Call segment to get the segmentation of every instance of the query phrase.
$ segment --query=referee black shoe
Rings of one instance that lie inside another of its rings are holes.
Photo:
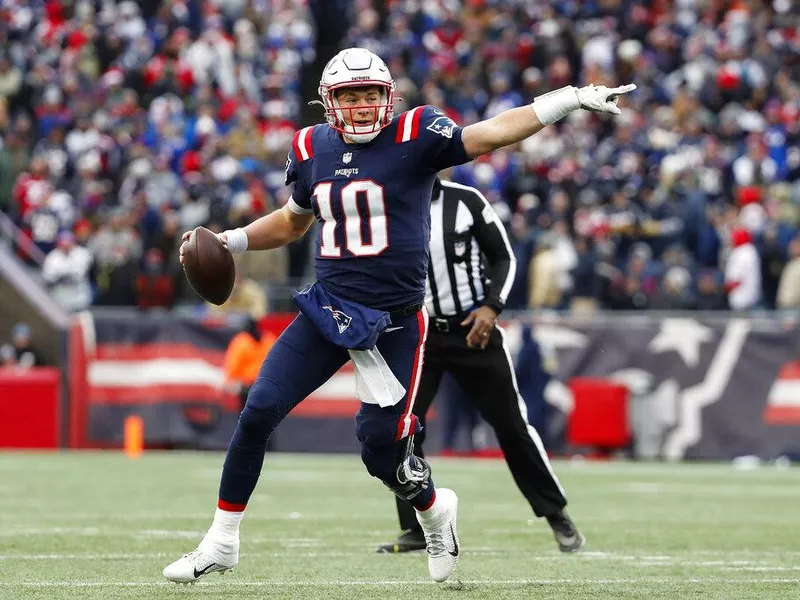
[[[560,550],[563,552],[574,552],[580,549],[585,543],[585,538],[577,529],[571,518],[567,515],[566,511],[562,510],[555,514],[546,517],[549,524],[552,529]]]
[[[422,529],[409,529],[403,531],[399,537],[395,541],[382,544],[377,549],[377,553],[399,553],[426,550],[426,541]]]

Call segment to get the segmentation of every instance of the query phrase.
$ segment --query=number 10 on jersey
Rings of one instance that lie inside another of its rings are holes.
[[[383,186],[371,180],[353,180],[343,187],[340,194],[341,212],[343,225],[345,248],[352,255],[358,257],[367,257],[379,255],[388,247],[388,227]],[[340,258],[342,249],[335,236],[337,220],[334,215],[332,194],[333,182],[323,182],[316,185],[313,194],[316,198],[322,225],[320,237],[320,256],[326,258]],[[361,213],[358,206],[359,194],[365,198],[366,215]],[[369,233],[367,242],[362,232],[365,223]]]

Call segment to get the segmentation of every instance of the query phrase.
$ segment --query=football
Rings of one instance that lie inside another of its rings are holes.
[[[235,267],[232,255],[223,245],[213,232],[203,227],[197,227],[191,233],[184,254],[183,268],[187,278],[192,287],[199,296],[212,304],[220,305],[227,301],[232,291],[235,277]]]

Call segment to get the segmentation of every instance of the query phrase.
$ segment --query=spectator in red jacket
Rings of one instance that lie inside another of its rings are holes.
[[[730,306],[734,310],[748,310],[756,307],[761,300],[761,264],[758,252],[752,242],[750,232],[745,229],[741,228],[731,231],[731,242],[732,248],[725,267],[725,288],[727,292]]]
[[[160,250],[152,249],[147,252],[143,272],[137,277],[137,305],[139,309],[160,308],[171,308],[175,300],[175,286],[172,277],[164,271],[164,258]]]

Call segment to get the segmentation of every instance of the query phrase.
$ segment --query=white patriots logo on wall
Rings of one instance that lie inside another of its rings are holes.
[[[547,324],[537,324],[534,331],[543,351],[549,347],[559,349],[559,365],[567,369],[558,374],[566,379],[586,373],[624,383],[634,396],[649,404],[649,418],[653,431],[658,431],[656,441],[648,440],[637,445],[637,451],[643,456],[680,460],[704,437],[703,415],[710,407],[723,400],[739,362],[752,327],[747,319],[734,318],[717,327],[693,319],[669,318],[661,320],[654,328],[652,319],[644,319],[640,327],[632,326],[626,336],[619,334],[624,343],[615,348],[599,346],[608,338],[593,333],[570,332],[581,337],[571,340],[552,339]],[[786,408],[792,386],[785,381],[794,379],[794,371],[788,368],[781,375],[781,384],[773,388],[771,404],[763,420],[768,423],[793,417]],[[561,327],[560,332],[569,332],[569,327]]]

